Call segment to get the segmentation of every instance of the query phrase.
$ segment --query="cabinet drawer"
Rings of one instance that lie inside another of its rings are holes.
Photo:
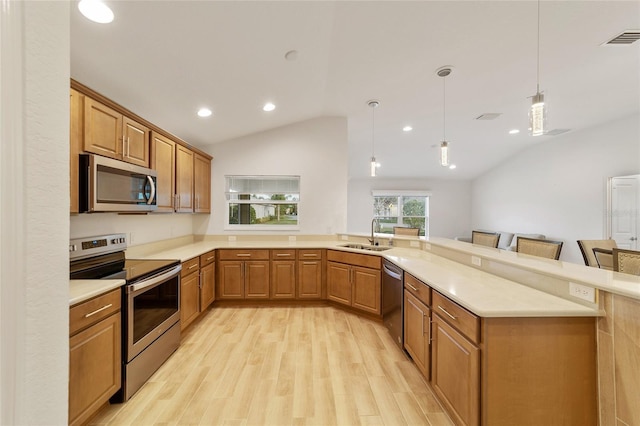
[[[315,260],[322,259],[322,250],[320,249],[300,249],[302,250],[298,250],[298,259],[301,260]]]
[[[327,260],[343,263],[359,266],[370,268],[379,269],[381,268],[381,257],[374,255],[369,255],[346,252],[334,250],[327,250]]]
[[[404,277],[404,281],[405,289],[415,296],[427,306],[431,306],[431,288],[413,276],[405,272]]]
[[[200,258],[200,265],[201,267],[209,264],[214,262],[215,258],[215,250],[214,252],[213,250],[208,252],[201,255]]]
[[[70,318],[69,320],[70,336],[81,330],[111,315],[116,312],[120,311],[121,303],[121,289],[119,288],[110,292],[76,305],[70,308]]]
[[[252,259],[269,260],[269,249],[248,249],[244,250],[240,249],[225,249],[219,251],[218,256],[218,260],[241,260]]]
[[[274,260],[295,260],[296,258],[296,250],[294,249],[279,249],[275,250],[271,250],[271,259]]]
[[[197,272],[200,264],[200,260],[199,256],[194,258],[190,259],[182,263],[181,277],[184,277],[194,272]]]
[[[479,323],[479,318],[449,299],[434,291],[432,297],[433,304],[432,307],[433,312],[437,313],[442,319],[465,335],[469,339],[475,343],[479,343],[479,332],[480,328]]]

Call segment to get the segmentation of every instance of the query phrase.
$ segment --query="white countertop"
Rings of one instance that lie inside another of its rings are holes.
[[[349,241],[331,240],[297,241],[239,241],[233,242],[212,240],[199,242],[157,252],[144,257],[152,259],[177,259],[185,261],[214,249],[237,248],[256,249],[279,248],[328,248],[381,256],[388,259],[441,293],[478,315],[485,317],[540,317],[563,316],[600,316],[599,311],[529,287],[432,254],[419,249],[395,247],[382,252],[372,252],[341,247]]]
[[[111,280],[89,280],[84,279],[80,280],[69,280],[69,290],[70,298],[69,305],[72,306],[113,290],[122,286],[125,284],[125,280],[121,279]]]

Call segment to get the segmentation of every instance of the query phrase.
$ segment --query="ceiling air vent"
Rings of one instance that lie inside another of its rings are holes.
[[[502,114],[500,113],[484,113],[474,119],[479,120],[493,120],[497,118]]]
[[[628,45],[640,39],[640,30],[627,30],[612,39],[604,43],[603,45]]]
[[[544,133],[544,135],[551,136],[559,135],[570,131],[572,129],[557,128],[559,129],[553,129],[549,131]]]

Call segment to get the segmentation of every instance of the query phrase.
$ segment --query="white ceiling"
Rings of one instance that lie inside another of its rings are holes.
[[[315,1],[106,1],[115,13],[115,20],[107,25],[88,22],[73,6],[71,14],[71,76],[195,146],[206,149],[208,145],[320,116],[347,116],[349,131],[349,166],[351,178],[367,176],[372,147],[372,111],[366,101],[377,98],[381,103],[375,112],[375,154],[381,165],[378,176],[471,179],[532,144],[549,141],[559,136],[527,136],[527,110],[536,88],[536,1]],[[626,47],[600,45],[625,30],[640,29],[640,1],[559,1],[547,0],[540,3],[540,85],[549,106],[549,128],[579,130],[640,112],[640,40]],[[453,72],[446,80],[446,138],[450,141],[452,162],[459,166],[454,171],[439,166],[437,146],[443,137],[443,79],[434,72],[443,65],[453,65]],[[195,115],[199,106],[210,106],[215,115],[203,120]],[[474,121],[478,115],[495,112],[503,114],[494,121]],[[267,100],[276,103],[276,110],[267,114],[260,109]],[[298,60],[284,60],[286,51],[298,50]],[[506,133],[514,127],[522,131],[515,137]],[[401,131],[405,124],[415,128],[410,134]]]

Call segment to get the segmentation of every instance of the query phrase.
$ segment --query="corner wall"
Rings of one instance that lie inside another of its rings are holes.
[[[597,127],[554,137],[542,136],[538,144],[515,156],[472,182],[472,228],[478,228],[523,233],[541,233],[548,238],[565,241],[560,260],[582,264],[583,260],[576,242],[579,239],[600,239],[605,237],[606,186],[608,177],[640,173],[640,118],[636,115]]]

